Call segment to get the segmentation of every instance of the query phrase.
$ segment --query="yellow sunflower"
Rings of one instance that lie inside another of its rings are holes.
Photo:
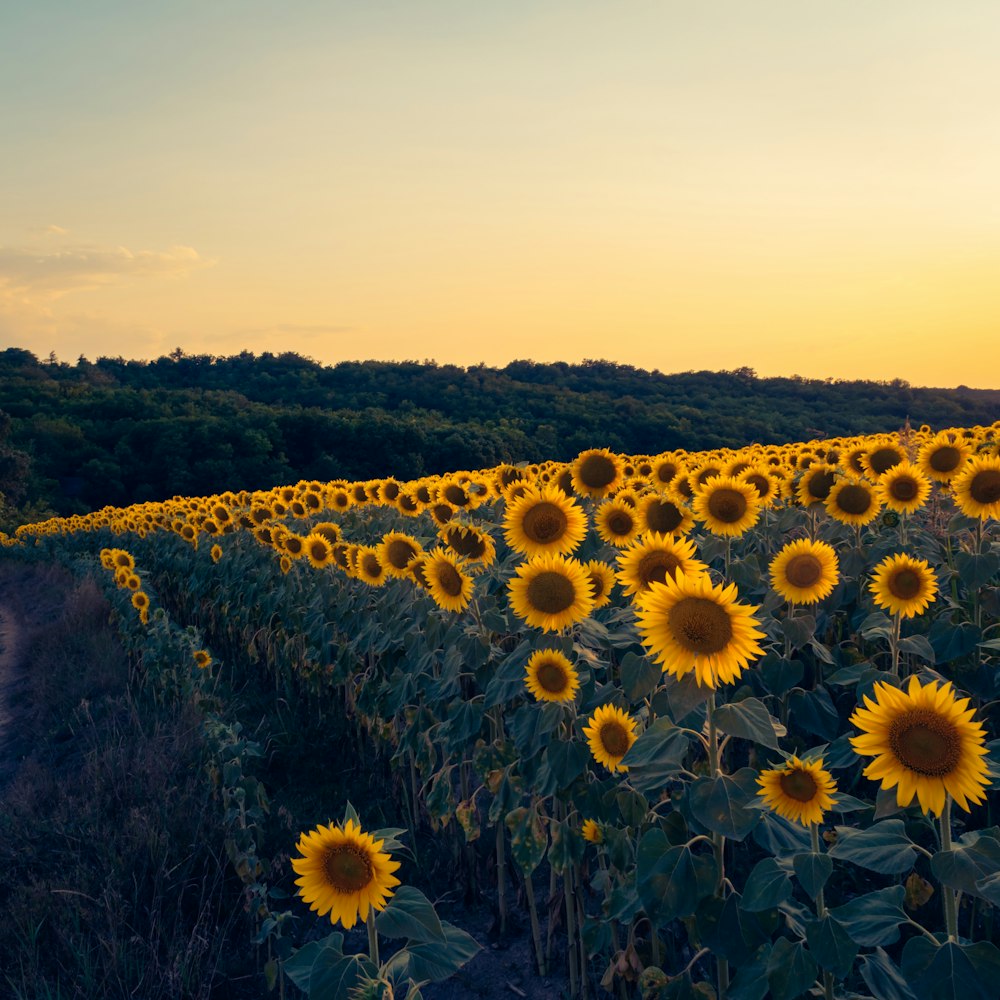
[[[683,459],[672,453],[663,453],[652,461],[652,467],[649,477],[652,483],[659,488],[667,489],[677,475],[685,471],[685,465]]]
[[[860,462],[866,476],[875,483],[881,475],[896,465],[907,460],[907,454],[901,446],[887,441],[882,443],[876,443],[869,449],[864,451],[860,458]]]
[[[626,502],[617,498],[599,504],[595,511],[595,524],[598,535],[606,543],[622,549],[631,542],[640,531],[640,521],[635,509]]]
[[[801,506],[809,507],[815,504],[823,504],[827,499],[836,481],[836,467],[819,461],[814,461],[802,476],[796,487],[796,498]]]
[[[444,544],[459,557],[471,563],[477,563],[485,567],[492,565],[496,557],[495,544],[490,534],[483,529],[472,525],[463,525],[453,522],[440,529],[439,536]]]
[[[917,464],[921,471],[931,479],[941,483],[948,483],[961,471],[966,461],[972,455],[972,450],[964,440],[941,434],[924,443],[918,451]]]
[[[694,516],[703,522],[708,530],[717,535],[733,537],[740,536],[756,523],[760,515],[761,503],[756,489],[749,484],[730,477],[718,475],[711,478],[695,493],[692,508]]]
[[[363,545],[356,547],[356,576],[371,587],[383,587],[387,577],[387,571],[386,564],[380,559],[378,549],[372,546]]]
[[[761,786],[758,794],[766,805],[783,818],[806,826],[821,823],[824,811],[834,807],[833,795],[836,791],[836,785],[830,773],[824,769],[822,757],[812,760],[801,760],[796,756],[791,756],[782,767],[762,771],[756,782]]]
[[[281,548],[291,559],[298,559],[305,555],[305,537],[295,533],[289,532],[280,539]]]
[[[842,523],[858,527],[868,524],[877,517],[881,509],[881,503],[874,488],[864,479],[854,476],[838,480],[831,489],[825,503],[825,508],[832,518]]]
[[[621,484],[624,478],[624,463],[621,457],[605,449],[591,449],[580,453],[571,465],[572,488],[580,495],[600,499],[615,491]]]
[[[440,548],[427,553],[419,567],[413,566],[414,575],[421,575],[426,581],[426,588],[438,606],[445,610],[456,612],[462,611],[470,604],[474,585],[473,579],[464,571],[462,562]]]
[[[898,463],[880,477],[876,487],[878,495],[884,505],[888,508],[902,514],[910,514],[922,507],[930,493],[932,482],[915,466],[906,461]]]
[[[618,579],[624,588],[627,596],[633,597],[648,590],[653,583],[660,583],[678,573],[695,574],[707,571],[706,564],[695,558],[696,548],[690,539],[650,533],[643,536],[618,555],[619,566]]]
[[[391,531],[384,535],[378,549],[379,560],[385,567],[387,574],[396,578],[405,578],[409,575],[407,569],[409,562],[423,551],[422,547],[416,539],[406,533]]]
[[[802,539],[789,543],[782,548],[769,565],[773,589],[787,601],[797,604],[811,604],[816,603],[829,595],[839,579],[839,563],[835,551],[825,542]]]
[[[621,765],[622,759],[638,737],[635,733],[637,721],[621,709],[609,704],[598,708],[589,720],[590,725],[583,729],[593,756],[598,763],[603,765],[613,773],[618,771],[627,772],[629,767]]]
[[[214,544],[211,548],[210,553],[213,563],[218,563],[223,554],[222,547],[218,544]]]
[[[509,546],[516,551],[530,557],[549,553],[567,555],[575,551],[587,532],[587,518],[577,503],[553,486],[545,486],[539,489],[531,488],[507,506],[504,517],[504,536]]]
[[[193,658],[199,669],[206,669],[211,665],[212,661],[211,655],[205,649],[201,649],[193,652]]]
[[[589,842],[594,844],[598,844],[602,843],[604,839],[603,832],[599,824],[593,819],[588,818],[583,821],[581,828],[581,833],[584,839]]]
[[[904,618],[910,618],[923,613],[929,604],[935,600],[938,590],[937,579],[929,564],[924,560],[911,557],[904,553],[885,558],[875,569],[869,589],[873,595],[876,605]]]
[[[313,568],[320,569],[330,565],[333,561],[333,545],[326,536],[314,531],[304,538],[304,554]]]
[[[549,631],[560,631],[590,616],[594,603],[589,574],[577,560],[557,555],[544,555],[532,559],[518,566],[515,574],[508,582],[509,601],[514,613],[530,626]]]
[[[312,529],[312,534],[320,534],[330,542],[331,546],[336,544],[342,540],[342,532],[340,526],[333,522],[317,522]]]
[[[143,590],[139,590],[132,594],[131,601],[134,608],[141,613],[149,608],[150,602],[148,595]]]
[[[753,616],[758,607],[736,603],[737,591],[735,585],[713,585],[707,573],[691,575],[680,573],[662,583],[653,583],[650,588],[636,597],[638,627],[643,644],[663,670],[679,678],[693,671],[698,684],[713,688],[738,678],[751,661],[764,654],[757,640],[765,635],[755,627],[760,623]]]
[[[955,477],[952,483],[956,503],[967,517],[983,519],[1000,519],[1000,456],[981,455],[970,460]]]
[[[652,493],[644,496],[639,500],[638,509],[641,522],[641,531],[646,532],[653,532],[663,535],[686,535],[695,524],[690,508],[676,499],[664,494]]]
[[[588,575],[594,602],[594,610],[603,607],[610,603],[612,589],[616,581],[614,570],[608,564],[598,560],[592,560],[583,565]]]
[[[905,692],[883,681],[874,684],[873,697],[864,696],[865,708],[856,709],[850,720],[863,733],[850,739],[856,754],[876,758],[864,768],[864,775],[882,783],[883,790],[896,787],[897,805],[907,807],[916,795],[923,812],[941,816],[947,792],[963,810],[969,811],[968,801],[982,802],[991,779],[986,762],[985,729],[973,720],[974,710],[969,708],[969,698],[956,699],[951,682],[921,684],[918,677],[913,675]]]
[[[299,895],[320,917],[328,913],[333,924],[340,922],[345,929],[350,930],[359,919],[366,922],[370,908],[381,911],[401,881],[392,874],[401,866],[382,850],[384,840],[376,841],[371,834],[362,832],[361,825],[349,818],[343,826],[318,826],[315,830],[302,834],[296,848],[302,856],[291,858],[291,866],[300,877],[295,880]]]
[[[539,701],[564,702],[573,700],[580,688],[578,673],[567,657],[556,649],[541,649],[534,652],[526,663],[525,683],[531,694]]]
[[[768,508],[772,506],[780,495],[780,486],[777,478],[765,465],[753,465],[739,473],[737,477],[740,481],[748,483],[757,490],[759,501],[763,507]]]

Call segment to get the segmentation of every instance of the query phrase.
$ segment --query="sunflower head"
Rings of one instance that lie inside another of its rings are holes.
[[[950,682],[922,684],[914,674],[904,692],[883,681],[874,684],[873,697],[864,696],[865,707],[856,709],[850,720],[862,733],[850,739],[856,754],[875,758],[864,769],[865,776],[881,781],[883,789],[897,788],[897,804],[906,808],[916,796],[922,810],[940,816],[948,793],[963,810],[969,811],[969,801],[982,802],[991,779],[986,762],[985,729],[974,721],[968,698],[956,698]]]
[[[617,771],[627,772],[628,768],[620,763],[637,738],[636,731],[637,721],[621,709],[609,704],[598,708],[583,731],[595,760],[606,767],[613,773]]]
[[[603,842],[604,838],[603,832],[596,820],[588,818],[583,821],[581,828],[581,833],[584,839],[589,842],[595,844],[599,844]]]
[[[970,459],[955,477],[952,483],[956,503],[967,517],[982,519],[1000,519],[1000,456],[986,454]]]
[[[199,649],[193,653],[193,658],[195,663],[199,669],[206,669],[211,665],[212,661],[211,655],[205,649]]]
[[[528,660],[526,666],[525,683],[531,694],[539,701],[564,702],[571,701],[575,698],[580,686],[577,672],[567,657],[556,649],[541,649],[535,651]]]
[[[484,566],[490,566],[496,559],[495,543],[487,531],[472,525],[463,525],[453,522],[440,529],[439,536],[444,544],[458,557],[472,563],[478,563]]]
[[[971,454],[971,448],[964,440],[944,434],[939,434],[921,446],[918,453],[917,464],[920,469],[927,477],[940,483],[948,483],[960,472]]]
[[[407,567],[410,561],[422,552],[422,547],[418,541],[411,536],[401,532],[391,531],[384,535],[378,549],[379,560],[385,567],[387,573],[391,576],[397,578],[404,578],[408,576]]]
[[[888,508],[902,514],[910,514],[922,507],[930,493],[931,483],[918,467],[910,464],[907,460],[897,464],[880,476],[877,485],[877,492],[883,504]]]
[[[650,533],[641,537],[618,555],[619,569],[618,578],[625,590],[626,595],[634,597],[648,590],[653,583],[661,583],[679,573],[689,574],[706,572],[708,567],[695,557],[696,551],[693,540]]]
[[[923,613],[931,602],[935,601],[938,591],[937,578],[926,560],[917,559],[904,554],[898,554],[885,558],[876,568],[869,588],[877,605],[888,610],[890,614],[898,614],[905,619]]]
[[[317,532],[312,532],[304,538],[304,554],[313,568],[319,569],[330,565],[333,561],[333,545],[326,536]]]
[[[382,587],[387,579],[387,571],[385,563],[380,559],[378,548],[371,546],[363,545],[356,548],[356,576],[371,587]]]
[[[836,785],[830,773],[824,769],[822,757],[812,760],[801,760],[796,756],[791,756],[781,767],[763,771],[757,779],[760,788],[758,794],[766,805],[785,819],[805,825],[822,822],[823,812],[833,807]]]
[[[456,612],[464,611],[471,601],[474,585],[473,578],[465,571],[463,562],[443,549],[436,549],[427,553],[419,567],[414,565],[414,574],[426,580],[426,589],[441,609]]]
[[[642,498],[638,507],[642,531],[675,536],[685,535],[693,528],[694,520],[690,508],[667,494],[651,493]]]
[[[819,461],[813,461],[800,479],[796,487],[796,497],[800,505],[807,507],[817,504],[824,504],[836,481],[837,467]]]
[[[831,546],[824,542],[801,539],[792,542],[783,547],[769,565],[773,589],[789,602],[799,604],[813,604],[828,596],[838,581],[839,575],[839,566],[836,554]]]
[[[591,560],[586,563],[584,567],[588,575],[594,602],[594,610],[603,607],[610,603],[612,589],[616,581],[614,571],[611,566],[599,560]]]
[[[730,476],[717,475],[709,478],[701,488],[696,491],[692,505],[693,514],[714,534],[732,537],[740,536],[756,523],[760,515],[761,505],[759,494],[753,486]]]
[[[541,628],[546,631],[559,631],[587,618],[593,609],[594,599],[589,576],[584,568],[577,560],[557,555],[546,555],[533,558],[517,567],[516,573],[508,582],[510,604],[516,615],[526,621],[529,626]]]
[[[598,535],[605,542],[620,549],[629,544],[640,531],[640,522],[634,506],[617,497],[615,499],[606,501],[598,505],[595,512],[595,523]]]
[[[840,478],[831,489],[825,503],[825,508],[831,517],[842,523],[858,527],[868,524],[878,516],[881,509],[881,502],[875,490],[867,480],[857,476],[850,476],[845,478]]]
[[[872,482],[877,482],[880,477],[891,468],[907,459],[907,454],[902,447],[890,441],[875,442],[870,448],[864,450],[859,458],[864,473]]]
[[[624,463],[621,457],[605,449],[591,449],[580,453],[571,466],[572,487],[580,495],[600,499],[615,491],[621,484],[624,478]]]
[[[575,551],[586,534],[587,521],[583,511],[577,503],[552,485],[539,488],[529,488],[519,497],[509,503],[504,516],[504,532],[506,541],[511,548],[524,555],[535,556],[551,553],[567,555]]]

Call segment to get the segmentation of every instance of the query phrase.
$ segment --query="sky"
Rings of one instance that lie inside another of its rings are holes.
[[[160,0],[7,0],[0,9],[0,343],[71,361],[105,355],[153,359],[179,346],[188,353],[298,352],[320,361],[414,359],[463,364],[602,358],[664,372],[752,367],[761,375],[908,380],[915,385],[1000,387],[1000,5],[994,0],[754,0],[364,0]]]

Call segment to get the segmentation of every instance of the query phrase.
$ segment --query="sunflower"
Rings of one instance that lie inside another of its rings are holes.
[[[211,655],[205,649],[194,651],[193,656],[194,661],[199,669],[206,669],[211,665],[212,661]]]
[[[664,453],[653,460],[652,467],[649,477],[653,484],[661,488],[667,488],[677,475],[685,470],[684,460],[672,453]]]
[[[438,606],[445,610],[456,612],[462,612],[470,603],[473,591],[473,579],[464,571],[462,562],[441,549],[435,549],[428,553],[419,567],[414,566],[414,574],[420,573],[426,581],[426,588]]]
[[[703,521],[708,530],[717,535],[739,537],[757,522],[761,508],[759,495],[754,487],[731,477],[718,475],[711,478],[695,494],[692,506],[694,516]]]
[[[541,649],[534,652],[528,660],[526,666],[525,684],[537,701],[565,702],[573,700],[579,690],[580,684],[577,672],[567,657],[556,649]]]
[[[905,618],[910,618],[923,613],[929,604],[936,599],[938,584],[934,572],[925,560],[912,558],[904,553],[885,558],[875,569],[869,589],[877,605],[888,610],[892,614],[898,614]]]
[[[597,499],[602,498],[615,491],[624,479],[624,464],[621,457],[605,449],[590,449],[580,453],[571,465],[572,488],[579,494]]]
[[[508,505],[504,517],[504,536],[509,546],[516,551],[530,557],[549,553],[567,555],[575,551],[587,532],[587,518],[578,504],[555,487],[545,486],[539,489],[532,488]]]
[[[592,754],[597,762],[605,766],[613,773],[617,771],[628,772],[628,767],[621,764],[622,759],[637,738],[635,731],[638,722],[621,709],[609,704],[598,708],[589,720],[590,725],[583,729]]]
[[[331,546],[341,541],[342,533],[340,526],[333,522],[317,522],[312,529],[312,534],[320,534],[330,542]]]
[[[148,610],[150,603],[148,595],[142,589],[132,593],[131,602],[134,608],[141,613]]]
[[[557,555],[544,555],[533,558],[517,567],[515,575],[508,582],[509,601],[514,613],[532,627],[541,628],[545,631],[559,631],[586,618],[593,610],[594,600],[588,572],[577,560]]]
[[[634,540],[641,527],[639,519],[634,508],[624,501],[617,498],[598,504],[595,512],[595,522],[597,533],[603,541],[621,549]]]
[[[828,596],[839,579],[839,567],[837,555],[831,546],[824,542],[802,539],[788,543],[782,548],[769,565],[773,589],[787,601],[798,604],[814,604]]]
[[[333,545],[326,536],[317,532],[312,532],[304,538],[304,554],[313,568],[320,569],[330,565],[333,561]]]
[[[390,531],[384,535],[378,549],[378,557],[389,575],[396,578],[405,578],[409,575],[407,569],[409,562],[423,551],[422,547],[416,539],[402,532]]]
[[[114,554],[113,560],[115,566],[130,570],[134,569],[135,564],[134,559],[129,553],[123,550],[118,549],[112,550]]]
[[[738,480],[749,484],[757,490],[759,501],[763,507],[771,507],[780,495],[779,481],[769,468],[763,465],[753,465],[738,474]]]
[[[885,682],[877,682],[873,689],[874,698],[864,696],[865,708],[857,708],[849,721],[863,731],[850,739],[856,754],[876,758],[863,769],[865,776],[882,782],[882,789],[897,788],[897,805],[906,807],[917,797],[922,811],[941,816],[947,792],[963,810],[969,811],[968,801],[980,802],[985,799],[984,789],[991,783],[986,761],[985,729],[971,720],[975,711],[969,708],[969,698],[956,699],[951,682],[921,685],[918,677],[913,675],[905,692]]]
[[[442,500],[438,500],[428,505],[427,510],[435,524],[442,526],[446,525],[455,515],[457,508],[451,504]]]
[[[485,567],[491,565],[496,559],[495,543],[488,532],[476,526],[459,524],[453,522],[440,529],[438,534],[443,543],[456,555],[467,562],[480,564]]]
[[[756,640],[765,637],[756,627],[760,622],[752,616],[758,607],[736,603],[737,593],[735,585],[713,585],[707,573],[691,575],[680,573],[654,585],[636,597],[638,625],[643,644],[665,672],[680,678],[693,671],[698,684],[712,688],[737,679],[751,660],[760,657],[764,651]]]
[[[340,922],[345,929],[350,930],[359,919],[366,922],[370,908],[380,912],[400,881],[392,873],[401,866],[382,850],[384,840],[376,841],[371,834],[363,833],[359,824],[349,818],[343,826],[319,826],[311,832],[302,834],[296,848],[302,856],[291,859],[291,866],[300,877],[295,880],[300,897],[320,916],[330,913],[331,923]]]
[[[1000,456],[981,455],[970,460],[954,479],[952,484],[956,503],[967,517],[983,519],[1000,519]]]
[[[286,574],[290,571],[292,564],[292,560],[286,555],[282,555],[279,560],[279,566],[282,573]]]
[[[593,606],[595,610],[609,604],[611,599],[611,591],[616,581],[614,570],[608,564],[598,560],[592,560],[583,565],[588,575],[594,602]]]
[[[873,482],[878,480],[881,475],[896,465],[907,460],[907,454],[903,448],[895,444],[884,442],[876,445],[872,448],[864,452],[860,459],[861,464],[865,473]]]
[[[650,493],[640,499],[638,507],[642,531],[675,536],[686,535],[695,524],[690,508],[673,497],[657,493]]]
[[[881,509],[881,503],[874,488],[864,478],[852,477],[839,479],[831,489],[825,503],[825,507],[830,516],[839,522],[857,527],[865,526],[877,517]]]
[[[815,504],[823,504],[827,499],[836,481],[836,467],[823,462],[816,461],[811,464],[799,481],[796,487],[796,498],[801,506],[809,507]]]
[[[627,596],[633,597],[646,591],[655,582],[662,583],[668,577],[672,577],[677,573],[699,573],[707,571],[706,564],[695,558],[695,544],[689,539],[650,533],[643,536],[618,555],[619,566],[618,579],[624,588]]]
[[[917,458],[917,464],[921,471],[932,480],[943,483],[951,481],[962,469],[966,461],[972,454],[971,448],[962,440],[945,435],[938,435],[920,446]]]
[[[210,553],[213,563],[218,563],[223,554],[222,547],[218,544],[214,544],[211,548]]]
[[[305,537],[294,533],[290,532],[281,538],[281,547],[288,556],[293,559],[301,558],[305,553]]]
[[[834,807],[833,795],[836,791],[836,786],[831,774],[823,768],[823,757],[812,760],[801,760],[796,756],[791,756],[781,767],[763,771],[757,779],[760,789],[757,793],[766,805],[783,818],[806,826],[821,823],[824,811]]]
[[[880,476],[876,487],[879,497],[886,507],[902,514],[910,514],[922,507],[930,493],[931,482],[917,467],[905,461],[897,464]]]
[[[583,821],[581,828],[581,833],[584,839],[589,842],[595,844],[599,844],[603,842],[604,838],[603,832],[599,824],[593,819],[588,818]]]
[[[384,585],[387,575],[387,567],[380,558],[378,549],[372,546],[362,545],[356,547],[357,554],[356,569],[356,577],[372,587],[380,587]]]

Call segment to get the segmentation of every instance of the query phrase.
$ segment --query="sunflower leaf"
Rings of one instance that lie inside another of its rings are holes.
[[[666,779],[682,770],[690,739],[667,718],[663,717],[655,720],[636,740],[622,759],[622,763],[629,768],[630,782],[637,790],[642,791],[661,787]]]
[[[747,807],[756,800],[756,772],[750,768],[744,768],[732,775],[721,774],[713,778],[701,778],[693,782],[688,789],[688,802],[693,816],[706,828],[736,841],[742,841],[760,820],[761,812]]]
[[[951,888],[983,898],[988,898],[978,884],[1000,872],[1000,841],[990,836],[980,836],[970,843],[954,845],[952,850],[937,852],[931,861],[931,869],[940,882]],[[992,892],[992,886],[986,890]]]
[[[961,945],[951,940],[940,944],[922,936],[910,939],[904,946],[901,965],[903,974],[919,1000],[992,1000],[1000,991],[1000,952],[988,942],[981,942],[976,945]]]
[[[932,645],[927,637],[923,635],[913,635],[905,638],[900,641],[899,648],[902,652],[911,654],[919,657],[928,663],[934,665],[936,661],[936,654]]]
[[[867,894],[828,911],[831,916],[838,921],[857,944],[872,947],[894,944],[899,938],[899,925],[907,922],[908,918],[902,909],[906,891],[901,884]]]
[[[662,668],[646,656],[640,656],[633,652],[627,652],[622,660],[620,670],[622,686],[630,701],[635,702],[644,698],[652,692],[660,682],[662,675]]]
[[[718,871],[713,854],[696,854],[687,846],[671,846],[663,831],[654,827],[645,834],[639,844],[637,852],[636,883],[643,906],[651,920],[661,925],[673,919],[693,915],[701,899],[713,893],[718,877]]]
[[[785,728],[769,714],[763,702],[755,698],[748,698],[742,701],[724,705],[715,710],[713,717],[718,728],[723,732],[775,749],[779,748],[778,737],[785,735]]]
[[[810,897],[815,900],[831,875],[833,870],[833,860],[826,854],[819,854],[811,851],[797,854],[793,857],[793,868],[797,878]]]
[[[990,552],[979,554],[964,552],[958,552],[955,557],[956,565],[960,578],[970,590],[976,590],[986,585],[1000,570],[1000,555]]]
[[[379,913],[375,920],[375,925],[378,932],[389,938],[405,938],[411,941],[446,941],[441,922],[437,915],[431,902],[420,890],[408,885],[401,885],[395,892],[384,909]]]
[[[860,968],[861,974],[876,1000],[916,1000],[900,971],[882,948],[879,948],[863,957]]]
[[[463,965],[473,958],[480,949],[480,945],[467,933],[444,920],[442,924],[445,942],[422,942],[408,946],[391,959],[390,963],[401,955],[405,955],[406,972],[412,980],[419,982],[439,982],[450,977]],[[330,993],[323,996],[346,996],[347,994]]]
[[[802,941],[792,942],[782,937],[775,942],[768,960],[767,971],[767,980],[771,996],[778,1000],[793,1000],[807,990],[815,981],[817,973],[817,964]]]
[[[851,970],[859,947],[850,937],[846,931],[833,917],[827,915],[822,918],[809,923],[806,928],[806,938],[811,952],[822,967],[831,972],[839,979],[843,979]]]
[[[917,850],[906,833],[904,821],[897,819],[888,819],[877,822],[865,830],[841,826],[836,827],[837,841],[830,849],[829,856],[838,860],[848,860],[858,865],[883,874],[898,874],[912,869]]]
[[[751,871],[744,888],[742,907],[749,912],[756,912],[773,908],[791,897],[793,889],[791,879],[783,867],[774,858],[763,858]]]

